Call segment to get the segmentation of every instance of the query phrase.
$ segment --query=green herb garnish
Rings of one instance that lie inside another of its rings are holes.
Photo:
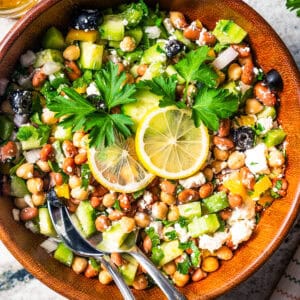
[[[170,231],[169,231],[165,233],[165,235],[169,240],[173,240],[177,239],[177,232],[174,230]]]
[[[188,274],[189,270],[191,266],[191,262],[189,258],[187,256],[186,259],[182,262],[178,263],[177,266],[178,271],[182,274]]]
[[[296,10],[297,16],[300,17],[300,0],[287,0],[286,3],[286,7],[291,10],[291,11]]]
[[[146,234],[148,235],[151,240],[152,244],[152,247],[156,247],[160,244],[160,240],[159,236],[155,231],[153,227],[148,227],[150,228],[145,229]]]
[[[152,260],[154,264],[158,265],[160,261],[161,261],[164,256],[163,250],[159,247],[153,247],[152,249],[151,260]]]

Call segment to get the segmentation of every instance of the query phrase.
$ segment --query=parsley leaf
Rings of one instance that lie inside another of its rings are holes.
[[[81,174],[82,182],[81,186],[86,190],[87,190],[89,184],[91,172],[89,168],[89,165],[87,164],[83,164],[81,168]]]
[[[282,180],[277,180],[275,186],[276,189],[281,190],[282,186]]]
[[[194,241],[191,241],[191,243],[190,247],[193,252],[191,255],[191,262],[192,266],[197,267],[199,266],[200,262],[200,254],[201,254],[199,249],[196,245]]]
[[[165,236],[170,240],[175,240],[177,237],[177,232],[174,230],[170,231],[169,231],[165,233]]]
[[[159,247],[153,247],[152,250],[151,260],[152,260],[154,264],[158,265],[160,261],[161,261],[164,256],[163,250]]]
[[[182,262],[178,263],[177,266],[178,271],[182,274],[188,274],[189,270],[191,266],[191,263],[188,257],[186,257],[186,259]]]
[[[20,127],[17,134],[17,138],[21,141],[26,141],[32,137],[36,132],[34,127],[32,126],[22,126],[24,127]]]
[[[197,72],[195,72],[193,79],[202,83],[203,83],[209,87],[215,87],[216,85],[217,80],[218,76],[214,70],[209,66],[208,65],[204,65],[200,67]]]
[[[152,247],[156,247],[160,244],[160,240],[159,236],[155,231],[153,227],[148,227],[150,228],[145,229],[146,234],[148,235],[151,240],[152,244]]]
[[[113,208],[115,208],[117,210],[122,211],[122,209],[121,209],[119,200],[115,200],[115,202],[113,206]]]
[[[300,18],[300,1],[298,0],[287,0],[286,3],[286,7],[291,10],[291,11],[296,10],[298,18],[299,16]]]
[[[210,89],[204,86],[199,92],[196,97],[192,113],[196,128],[200,126],[201,122],[203,122],[205,126],[212,130],[217,131],[219,127],[219,119],[225,119],[232,116],[238,109],[238,97],[230,93],[224,89]]]
[[[187,227],[188,223],[188,219],[184,218],[185,217],[180,216],[178,222],[178,223],[182,228]]]

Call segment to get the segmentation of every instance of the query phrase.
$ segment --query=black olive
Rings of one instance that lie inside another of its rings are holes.
[[[86,98],[99,110],[108,111],[108,109],[104,101],[101,97],[101,96],[94,94],[90,95]]]
[[[271,69],[266,75],[264,80],[265,84],[269,87],[271,91],[282,91],[283,87],[283,81],[281,76],[275,69]]]
[[[232,133],[234,142],[236,146],[236,149],[241,150],[245,150],[253,147],[255,135],[254,132],[251,127],[243,126],[236,129],[233,129]]]
[[[169,40],[165,46],[165,49],[167,57],[171,58],[178,54],[178,53],[182,51],[184,46],[183,45],[180,41],[173,39],[174,40]]]
[[[27,115],[31,113],[32,107],[32,93],[31,91],[21,90],[14,90],[9,93],[8,98],[12,107],[13,111],[17,114],[21,115]]]
[[[97,29],[99,25],[101,25],[103,21],[103,17],[99,10],[95,9],[83,9],[78,12],[73,21],[73,26],[75,29],[82,30],[93,30]]]
[[[60,207],[64,206],[64,204],[62,200],[62,199],[59,198],[56,193],[53,187],[52,190],[51,188],[47,194],[46,193],[46,198],[51,204],[52,205],[56,207]]]

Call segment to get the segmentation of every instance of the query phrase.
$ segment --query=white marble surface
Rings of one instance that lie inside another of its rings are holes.
[[[300,221],[299,218],[293,229],[281,246],[264,266],[250,278],[246,281],[227,294],[218,299],[225,300],[237,299],[242,300],[255,299],[259,300],[268,299],[280,277],[288,263],[293,253],[300,242]],[[60,300],[66,299],[51,290],[25,271],[22,267],[12,256],[0,241],[0,299],[11,300]],[[293,12],[288,12],[285,8],[285,0],[271,0],[267,1],[255,0],[244,0],[257,10],[272,26],[277,32],[289,48],[300,68],[300,47],[299,43],[300,39],[300,18],[297,18]],[[13,24],[12,20],[6,20],[0,19],[0,41]]]

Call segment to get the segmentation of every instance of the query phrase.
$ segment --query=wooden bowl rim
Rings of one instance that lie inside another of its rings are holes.
[[[299,177],[298,184],[292,204],[288,214],[281,225],[276,235],[266,249],[262,252],[260,256],[256,258],[248,268],[241,271],[235,280],[231,280],[222,286],[218,287],[209,294],[207,298],[215,297],[225,293],[245,280],[253,274],[274,252],[282,242],[295,220],[300,207],[300,179]],[[77,290],[74,286],[68,285],[68,288],[64,288],[60,281],[55,276],[48,277],[50,274],[43,268],[41,264],[34,265],[28,260],[29,256],[23,254],[23,250],[17,247],[12,237],[8,235],[4,224],[0,223],[0,236],[3,243],[20,263],[39,280],[60,294],[73,300]],[[47,10],[62,0],[45,0],[40,2],[15,24],[5,37],[0,44],[0,61],[4,58],[5,54],[24,31],[29,24]],[[297,91],[298,97],[298,103],[300,106],[300,73],[293,58],[288,49],[279,36],[267,22],[264,18],[257,13],[254,9],[242,1],[240,1],[238,11],[240,10],[244,14],[245,11],[256,18],[258,22],[267,28],[276,41],[278,45],[286,54],[289,67],[299,83],[299,87]],[[232,0],[222,0],[226,6],[233,7]]]

